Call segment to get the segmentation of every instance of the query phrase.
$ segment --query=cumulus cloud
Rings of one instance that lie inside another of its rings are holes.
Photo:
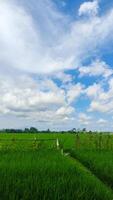
[[[80,73],[80,76],[104,76],[102,77],[107,78],[112,75],[113,75],[113,71],[110,66],[105,63],[104,61],[103,61],[98,60],[94,61],[90,64],[92,65],[84,66],[83,66],[78,69]]]
[[[67,116],[73,113],[71,112],[74,112],[74,108],[70,106],[71,107],[60,107],[56,112],[57,115],[65,116],[66,114]]]
[[[79,16],[84,15],[92,16],[96,16],[98,13],[99,7],[98,3],[99,4],[98,0],[93,0],[95,1],[87,1],[82,4],[81,5],[79,9]]]
[[[91,123],[92,117],[87,115],[86,113],[79,113],[78,118],[78,122],[79,120],[80,124],[85,125],[89,125]]]
[[[78,83],[74,85],[70,84],[67,89],[67,99],[69,104],[76,100],[77,99],[82,95],[84,89],[84,85],[80,84],[82,83]]]
[[[107,120],[106,120],[102,118],[101,118],[96,122],[99,124],[103,126],[104,125],[107,123]]]
[[[0,114],[3,115],[9,114],[17,116],[21,118],[25,118],[30,119],[37,121],[47,122],[53,122],[57,121],[57,123],[63,121],[70,120],[75,110],[73,107],[68,104],[67,104],[65,91],[57,86],[53,81],[48,79],[38,80],[38,82],[27,76],[21,76],[23,77],[18,77],[17,76],[15,80],[9,79],[4,79],[4,77],[1,77],[0,82],[0,90],[1,94],[0,103]]]
[[[107,83],[109,88],[105,89],[106,84],[99,83],[97,84],[93,84],[93,85],[88,87],[86,90],[86,95],[90,97],[91,99],[90,108],[89,106],[89,111],[93,112],[96,111],[103,113],[107,113],[112,114],[113,112],[113,78],[110,78]]]
[[[60,72],[54,73],[49,76],[52,78],[57,79],[61,81],[61,82],[65,84],[66,83],[72,82],[73,80],[73,76],[71,74],[65,73],[61,71]]]
[[[91,98],[97,98],[102,91],[103,93],[102,89],[101,84],[95,83],[94,84],[87,87],[85,91],[86,95]]]

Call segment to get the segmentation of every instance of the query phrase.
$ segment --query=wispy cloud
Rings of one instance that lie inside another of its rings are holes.
[[[105,44],[110,44],[109,42],[113,41],[113,37],[111,33],[113,30],[112,22],[113,18],[113,10],[111,10],[106,14],[101,17],[100,16],[84,19],[84,18],[73,21],[68,16],[60,13],[53,2],[49,0],[35,1],[34,2],[31,7],[31,1],[27,2],[26,1],[22,4],[17,1],[0,1],[0,31],[1,35],[0,40],[0,66],[6,66],[9,68],[16,68],[25,71],[35,73],[49,73],[60,70],[75,68],[84,62],[88,58],[94,57],[99,50],[99,49],[103,48]],[[95,0],[92,4],[97,2]]]

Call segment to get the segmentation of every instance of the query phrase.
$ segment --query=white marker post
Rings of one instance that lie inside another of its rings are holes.
[[[57,149],[59,149],[59,141],[57,137],[56,142]]]

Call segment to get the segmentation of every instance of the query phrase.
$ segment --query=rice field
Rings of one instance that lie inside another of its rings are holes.
[[[74,134],[48,134],[0,134],[0,199],[3,200],[113,200],[113,135],[95,134],[82,134],[78,135]],[[59,146],[57,146],[56,142],[57,138],[59,142]]]
[[[71,150],[70,152],[72,156],[78,160],[89,169],[99,178],[107,185],[111,187],[113,190],[113,153],[112,151],[108,151],[104,150],[99,151],[85,150],[87,151],[79,150],[80,151]]]

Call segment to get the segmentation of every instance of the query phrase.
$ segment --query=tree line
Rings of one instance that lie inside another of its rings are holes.
[[[70,130],[64,131],[53,131],[49,129],[45,130],[39,130],[35,127],[29,127],[31,128],[19,129],[12,129],[14,128],[8,129],[2,129],[1,128],[0,133],[76,133],[83,132],[87,132],[86,129],[87,128],[80,129],[82,130],[74,128]]]

